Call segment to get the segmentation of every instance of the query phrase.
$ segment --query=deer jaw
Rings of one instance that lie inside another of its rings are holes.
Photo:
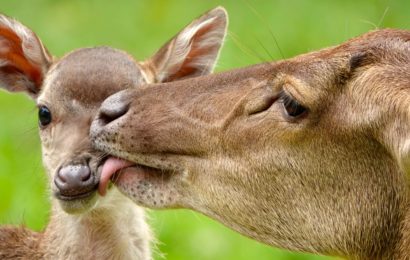
[[[342,256],[355,259],[406,258],[408,248],[404,220],[408,209],[409,193],[406,173],[408,173],[409,91],[410,32],[396,30],[380,30],[362,36],[335,47],[274,63],[269,63],[198,78],[119,92],[104,102],[91,128],[91,134],[95,148],[133,162],[135,167],[128,167],[116,182],[118,188],[137,203],[151,207],[169,208],[182,207],[194,209],[214,218],[247,236],[268,244],[294,250]],[[103,120],[105,112],[125,106],[127,111],[109,120]],[[165,193],[172,194],[171,198],[158,205],[154,201]]]

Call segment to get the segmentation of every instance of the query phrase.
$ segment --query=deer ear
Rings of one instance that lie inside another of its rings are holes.
[[[29,29],[17,21],[4,15],[0,15],[0,87],[12,92],[23,91],[27,93],[32,97],[36,97],[39,92],[45,75],[52,62],[52,58],[36,35]]]
[[[217,7],[198,18],[187,26],[166,44],[152,57],[146,63],[153,72],[154,82],[165,82],[180,79],[208,74],[212,72],[222,46],[224,38],[226,34],[227,22],[227,14],[224,8]]]

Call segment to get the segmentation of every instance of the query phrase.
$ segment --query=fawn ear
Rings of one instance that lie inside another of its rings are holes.
[[[191,77],[203,75],[211,73],[214,67],[224,40],[226,34],[227,24],[227,14],[224,8],[218,7],[211,10],[195,20],[187,26],[166,44],[152,57],[147,62],[147,64],[153,72],[154,82],[164,82]]]
[[[0,15],[0,87],[12,92],[23,91],[27,93],[32,97],[36,97],[39,92],[45,75],[52,61],[52,58],[36,35],[29,29],[17,21],[4,15]]]

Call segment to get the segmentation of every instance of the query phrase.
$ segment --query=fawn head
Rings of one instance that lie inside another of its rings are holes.
[[[138,62],[125,52],[108,47],[82,48],[71,52],[61,58],[55,58],[50,54],[35,33],[17,21],[3,15],[0,16],[0,87],[12,92],[24,92],[34,99],[38,107],[39,125],[42,148],[43,162],[49,177],[52,193],[67,213],[81,213],[93,207],[99,199],[96,190],[98,186],[100,170],[105,158],[105,154],[92,149],[89,137],[89,127],[102,101],[111,94],[127,88],[134,88],[147,83],[171,81],[210,73],[214,66],[226,32],[227,15],[224,9],[219,7],[212,10],[195,20],[174,37],[149,59],[143,62]]]

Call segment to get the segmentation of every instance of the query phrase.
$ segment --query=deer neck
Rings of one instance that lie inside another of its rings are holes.
[[[151,235],[148,226],[145,222],[144,212],[129,200],[122,197],[116,189],[112,189],[102,203],[95,208],[86,213],[79,215],[71,215],[66,213],[59,207],[58,202],[54,200],[52,204],[52,212],[50,222],[43,235],[38,248],[45,253],[44,255],[46,259],[150,259],[150,239]]]

